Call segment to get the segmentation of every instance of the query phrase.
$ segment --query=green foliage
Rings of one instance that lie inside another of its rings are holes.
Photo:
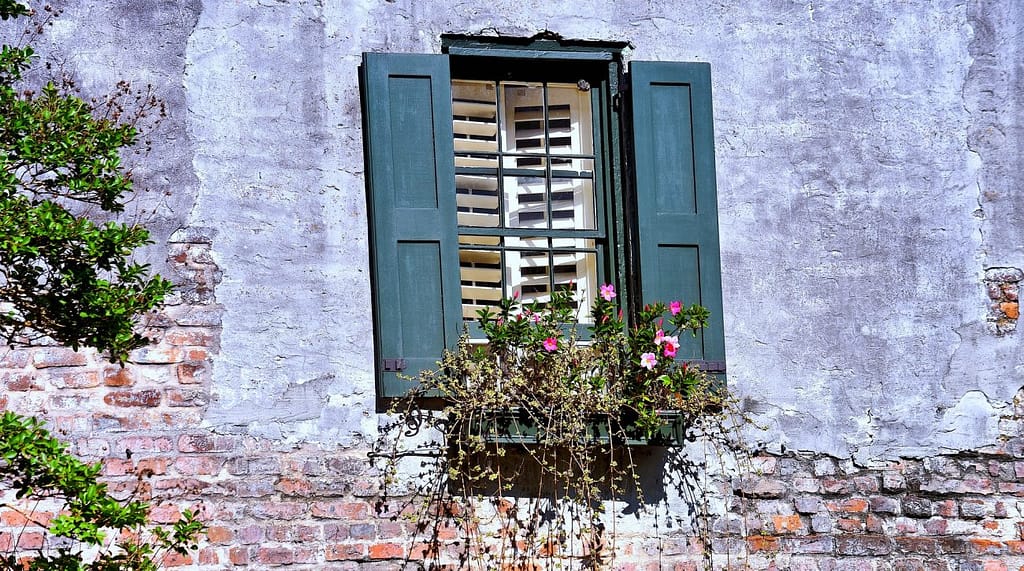
[[[464,336],[454,351],[444,353],[437,370],[420,375],[418,389],[394,406],[395,422],[384,429],[373,458],[383,468],[385,497],[396,495],[412,498],[418,505],[400,511],[410,513],[432,557],[424,567],[438,567],[451,548],[442,538],[460,530],[460,559],[475,568],[606,568],[614,557],[614,526],[604,508],[623,498],[640,505],[644,495],[630,443],[645,442],[678,447],[684,438],[723,433],[736,405],[722,385],[676,355],[680,335],[694,335],[706,325],[710,313],[703,307],[676,302],[645,305],[627,324],[615,300],[614,288],[606,283],[587,317],[581,320],[570,290],[556,292],[546,304],[522,304],[516,296],[479,313],[478,323],[487,343],[475,343]],[[434,395],[441,396],[437,412],[424,409]],[[439,440],[423,442],[429,434],[441,435]]]
[[[170,552],[185,554],[197,547],[196,542],[204,527],[193,511],[184,510],[180,519],[169,527],[150,526],[148,519],[149,506],[142,501],[116,499],[109,494],[105,484],[96,480],[102,465],[85,463],[70,455],[66,445],[51,435],[38,419],[22,417],[9,411],[0,416],[0,489],[14,490],[16,502],[3,507],[21,512],[34,526],[46,529],[53,547],[45,546],[32,555],[19,554],[13,551],[0,555],[0,570],[116,570],[149,571],[158,568],[163,556]],[[36,519],[35,510],[41,501],[56,503],[61,512],[47,522]]]
[[[126,198],[132,190],[131,172],[121,163],[121,154],[137,142],[136,121],[161,106],[153,96],[134,91],[124,82],[103,102],[87,102],[65,88],[48,82],[38,93],[25,86],[24,75],[34,56],[33,48],[4,45],[0,51],[0,336],[9,346],[47,337],[76,349],[82,346],[108,352],[111,361],[123,362],[130,351],[150,342],[135,330],[138,316],[160,304],[172,285],[158,276],[148,276],[148,266],[132,261],[133,250],[151,242],[144,227],[111,221],[95,221],[86,214],[98,208],[106,219],[123,211]],[[0,15],[5,18],[26,14],[23,4],[0,0]],[[134,110],[126,113],[126,99],[134,99]]]

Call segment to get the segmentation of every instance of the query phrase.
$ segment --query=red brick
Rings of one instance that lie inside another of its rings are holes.
[[[850,536],[840,536],[836,537],[836,543],[837,553],[842,555],[867,556],[888,555],[892,550],[892,544],[890,539],[884,536],[876,535],[852,535]]]
[[[302,503],[283,501],[274,501],[270,502],[258,503],[251,508],[254,517],[264,519],[292,520],[306,515],[308,511],[307,505]]]
[[[325,551],[325,557],[327,561],[339,561],[363,559],[367,554],[367,546],[364,544],[342,544],[327,544]]]
[[[171,524],[177,522],[181,517],[181,513],[178,507],[172,504],[164,504],[162,505],[152,506],[149,511],[149,515],[151,520],[157,523]]]
[[[0,368],[11,369],[21,369],[28,365],[30,358],[30,351],[23,349],[9,349],[3,349],[0,355]]]
[[[792,533],[801,531],[803,529],[803,525],[800,515],[778,515],[772,516],[772,520],[774,527],[776,533]]]
[[[274,488],[286,496],[295,496],[306,497],[311,495],[313,488],[312,484],[307,480],[298,478],[281,478]]]
[[[191,555],[185,554],[185,555],[173,552],[170,552],[165,555],[162,562],[165,567],[177,567],[187,565],[191,565],[193,562]]]
[[[160,346],[158,345],[145,347],[132,351],[129,356],[129,361],[134,363],[145,364],[170,364],[182,362],[184,354],[182,350],[176,347]]]
[[[315,555],[312,549],[295,549],[280,547],[261,547],[257,552],[256,557],[257,561],[264,564],[273,565],[288,565],[296,563],[304,563],[311,562]]]
[[[898,549],[911,554],[933,554],[939,552],[939,544],[935,539],[924,537],[918,537],[908,536],[906,537],[896,537],[893,539]]]
[[[108,394],[104,397],[104,402],[111,406],[130,407],[155,407],[160,405],[162,399],[160,391],[155,389],[148,389],[137,391],[115,391]]]
[[[234,449],[236,442],[235,438],[227,436],[215,436],[207,434],[185,434],[178,437],[178,447],[179,451],[184,453],[207,452],[227,452]]]
[[[371,559],[395,559],[405,557],[405,549],[402,544],[394,543],[378,543],[369,546],[368,554]]]
[[[219,544],[226,544],[231,542],[234,537],[234,533],[230,528],[222,526],[211,526],[213,525],[207,527],[206,532],[206,537],[210,543]]]
[[[229,548],[228,557],[229,555],[229,561],[234,565],[248,565],[250,561],[249,552],[248,548],[238,547]]]
[[[224,460],[221,458],[205,456],[187,456],[177,458],[174,463],[174,469],[179,473],[185,475],[215,475],[219,473],[223,464]]]
[[[135,381],[135,375],[131,368],[115,366],[104,369],[103,378],[103,382],[106,386],[113,387],[125,387],[133,385]]]
[[[168,460],[165,458],[146,458],[138,460],[136,464],[135,469],[135,473],[141,476],[158,475],[163,475],[167,473]]]
[[[167,389],[168,405],[172,407],[193,407],[204,406],[209,403],[209,394],[204,390],[199,390],[191,389],[187,390],[177,389]]]
[[[982,538],[970,538],[969,542],[972,552],[983,554],[1001,554],[1004,550],[1005,545],[1001,542]]]
[[[39,349],[34,353],[32,361],[35,368],[40,369],[52,367],[66,367],[83,366],[89,363],[86,354],[67,348],[59,347],[49,347],[51,348]]]
[[[50,376],[50,381],[56,388],[70,388],[74,389],[83,388],[93,388],[99,386],[100,382],[100,377],[98,371],[69,371]]]
[[[18,548],[28,550],[38,550],[43,546],[45,537],[43,533],[37,532],[22,532],[18,540]]]
[[[207,347],[212,346],[216,338],[211,331],[204,329],[189,328],[187,329],[177,329],[168,331],[164,337],[164,341],[173,346],[184,346],[189,345]]]
[[[762,535],[747,536],[746,541],[751,552],[771,552],[778,551],[779,547],[779,538],[774,536]]]
[[[215,549],[210,547],[199,549],[198,558],[200,565],[206,565],[210,566],[220,564],[220,559]]]
[[[109,458],[104,461],[103,473],[107,476],[119,476],[132,473],[134,468],[134,464],[131,460],[127,460],[115,458]]]
[[[143,453],[166,452],[173,450],[173,443],[169,438],[165,437],[130,436],[121,439],[118,443],[117,451],[129,450],[135,453]]]
[[[176,371],[179,384],[198,384],[203,382],[208,376],[208,365],[204,362],[186,362],[178,365]]]
[[[26,373],[5,373],[2,377],[6,390],[19,392],[30,391],[35,391],[42,390],[41,386],[35,382],[34,376]]]
[[[338,501],[323,501],[319,502],[315,502],[312,507],[312,515],[316,517],[334,519],[359,520],[366,519],[369,514],[369,505],[364,502]]]

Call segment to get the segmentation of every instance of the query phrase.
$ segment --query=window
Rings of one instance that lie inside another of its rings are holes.
[[[584,314],[600,283],[614,282],[626,308],[645,301],[677,299],[706,306],[713,313],[709,328],[680,348],[679,357],[725,373],[709,65],[701,63],[630,62],[628,74],[623,73],[622,44],[446,37],[444,54],[365,54],[361,71],[378,395],[383,399],[406,393],[410,383],[398,377],[433,367],[445,347],[452,347],[477,310],[513,293],[543,303],[556,288],[573,287]]]

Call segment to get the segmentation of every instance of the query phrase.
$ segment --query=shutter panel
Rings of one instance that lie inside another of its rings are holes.
[[[711,95],[710,68],[708,63],[631,62],[631,104],[635,167],[635,185],[638,225],[640,287],[644,302],[680,300],[687,304],[700,303],[711,312],[709,326],[695,338],[682,336],[678,359],[706,361],[703,370],[724,369],[725,357]]]
[[[370,215],[371,258],[378,398],[403,396],[413,385],[397,375],[416,376],[420,370],[435,368],[445,347],[455,347],[461,328],[452,113],[448,56],[412,54],[364,54],[362,69],[367,192]]]

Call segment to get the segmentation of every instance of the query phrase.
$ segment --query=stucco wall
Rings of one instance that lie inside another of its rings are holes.
[[[131,51],[125,73],[152,64],[173,88],[192,161],[173,172],[198,183],[177,190],[176,211],[190,210],[185,224],[215,229],[213,253],[225,274],[217,296],[226,309],[220,355],[214,364],[214,396],[205,418],[214,428],[298,441],[347,444],[372,437],[375,426],[365,207],[356,67],[362,51],[438,52],[441,32],[526,35],[548,29],[566,37],[631,41],[634,59],[710,61],[713,72],[726,329],[731,385],[771,428],[754,436],[772,448],[816,451],[866,460],[992,445],[997,434],[993,419],[1022,385],[1024,361],[1019,335],[993,336],[983,276],[987,267],[1024,267],[1020,188],[1021,6],[1016,3],[895,2],[857,3],[682,3],[654,2],[589,2],[567,17],[559,3],[541,2],[353,2],[322,6],[317,3],[209,2],[180,11],[182,29],[165,30],[157,17],[138,19],[139,4],[124,5],[121,18],[184,56],[153,65],[149,47]],[[174,12],[164,3],[149,3],[145,11]]]

